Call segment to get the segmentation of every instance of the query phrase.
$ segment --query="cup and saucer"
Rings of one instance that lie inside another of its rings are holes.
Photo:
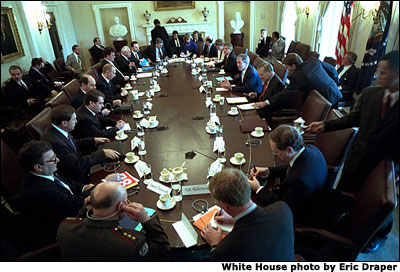
[[[165,68],[161,70],[162,75],[163,74],[167,74],[168,72],[169,71]]]
[[[122,140],[120,141],[127,139],[128,137],[128,135],[123,132],[125,131],[120,130],[122,131],[118,131],[116,136],[115,137],[116,140]]]
[[[164,195],[160,195],[159,199],[156,204],[159,209],[164,210],[168,210],[173,208],[174,206],[175,208],[176,203],[175,199],[168,194],[162,194]]]
[[[208,134],[216,134],[217,130],[217,127],[214,125],[207,124],[206,128],[205,129]]]
[[[220,70],[219,73],[221,75],[225,75],[225,71],[224,70]]]
[[[156,121],[156,116],[149,116],[148,121],[149,123],[149,127],[147,128],[153,129],[151,128],[155,128],[159,125],[159,121],[157,119]]]
[[[136,163],[139,159],[139,156],[135,155],[135,153],[133,152],[129,152],[127,153],[126,154],[126,158],[125,156],[124,162],[128,164],[132,164]]]
[[[263,128],[261,127],[256,127],[254,131],[251,132],[251,135],[254,137],[263,137],[264,135]]]
[[[212,100],[215,102],[219,102],[220,98],[220,95],[215,95],[215,96]]]
[[[237,107],[231,107],[231,110],[229,111],[228,112],[229,115],[234,116],[235,116],[239,114],[239,110],[238,112]]]
[[[153,90],[155,94],[156,93],[161,91],[161,89],[159,85],[156,85]]]
[[[244,154],[239,152],[240,153],[236,153],[235,152],[234,157],[231,158],[230,161],[233,165],[238,165],[236,166],[243,165],[246,161],[244,157]]]
[[[135,111],[133,117],[133,118],[138,119],[143,118],[144,115],[140,112],[142,111]]]
[[[124,89],[125,88],[127,90],[133,89],[133,87],[129,84],[130,85],[125,85]]]

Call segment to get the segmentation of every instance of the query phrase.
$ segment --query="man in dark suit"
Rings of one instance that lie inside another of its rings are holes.
[[[272,113],[269,100],[273,97],[279,93],[284,89],[284,85],[280,79],[275,73],[272,65],[268,62],[264,62],[257,67],[257,71],[261,79],[264,83],[262,91],[260,94],[253,92],[249,93],[249,96],[252,100],[252,102],[255,102],[254,105],[261,118],[265,118],[268,122],[272,117]]]
[[[289,125],[280,125],[269,134],[271,150],[280,160],[288,165],[273,167],[257,167],[255,172],[252,168],[251,173],[252,178],[249,179],[250,185],[253,191],[256,192],[256,200],[265,206],[280,200],[285,201],[290,207],[293,213],[295,220],[301,218],[301,214],[307,211],[310,206],[315,202],[318,195],[325,187],[328,175],[327,164],[321,152],[315,146],[311,145],[305,146],[301,135],[295,128]],[[262,187],[256,177],[280,178],[280,184],[279,189],[270,189],[266,187]]]
[[[115,76],[116,72],[116,68],[110,64],[106,64],[103,68],[103,71],[96,85],[96,88],[102,92],[105,96],[105,103],[109,103],[113,106],[120,106],[122,102],[121,101],[122,97],[127,95],[129,93],[125,90],[120,91],[114,84],[112,80]]]
[[[54,95],[56,95],[60,90],[61,92],[62,83],[60,82],[53,82],[47,74],[47,70],[51,69],[48,62],[44,62],[42,58],[33,58],[31,62],[31,67],[28,73],[29,77],[36,81],[36,83],[42,86],[44,85],[45,87],[50,88],[50,92]]]
[[[257,54],[262,58],[267,57],[269,53],[269,49],[271,48],[271,37],[269,36],[267,36],[267,29],[261,29],[260,32],[261,32],[261,36],[258,43],[256,51],[256,55]]]
[[[94,62],[95,63],[99,62],[104,56],[103,50],[104,52],[104,46],[101,45],[101,41],[99,37],[95,37],[93,40],[94,45],[89,49]]]
[[[142,67],[140,64],[140,63],[143,59],[143,55],[140,51],[140,49],[139,45],[137,41],[132,41],[131,46],[131,55],[130,60],[134,62],[137,68]]]
[[[239,72],[237,64],[237,57],[233,50],[233,46],[231,43],[227,43],[223,45],[223,52],[224,58],[222,62],[215,63],[215,67],[218,69],[224,69],[226,73],[228,73],[233,79],[238,73],[239,75]]]
[[[201,56],[205,57],[214,58],[218,56],[218,50],[214,44],[213,45],[213,40],[211,36],[207,36],[206,39],[203,51],[202,50]]]
[[[127,190],[117,182],[106,182],[98,185],[93,189],[90,196],[91,208],[87,210],[84,218],[68,218],[61,223],[58,230],[58,238],[62,257],[64,261],[158,261],[167,260],[170,252],[170,246],[168,241],[168,237],[162,227],[158,215],[148,216],[146,211],[141,204],[134,202],[127,204]],[[122,228],[118,222],[126,216],[135,221],[141,223],[146,233],[139,232],[135,230]]]
[[[236,169],[230,168],[217,173],[210,181],[209,187],[211,194],[221,208],[221,213],[215,216],[215,220],[220,224],[234,224],[232,231],[224,238],[221,237],[222,232],[219,226],[215,229],[208,223],[201,232],[201,235],[207,243],[211,245],[211,260],[221,262],[244,261],[250,262],[261,261],[294,261],[294,235],[292,214],[288,205],[281,201],[269,206],[264,209],[256,205],[251,199],[251,189],[246,177],[242,171]]]
[[[22,70],[19,66],[13,65],[9,67],[9,72],[11,76],[11,80],[7,83],[4,90],[8,103],[12,106],[21,108],[26,114],[34,116],[35,115],[45,108],[45,104],[44,100],[52,94],[49,88],[44,88],[38,84],[28,76],[23,76]]]
[[[232,91],[240,92],[244,93],[248,93],[252,92],[261,93],[262,89],[262,83],[260,78],[255,68],[250,65],[250,60],[248,55],[242,54],[237,57],[237,66],[240,73],[236,75],[231,81],[226,80],[221,83],[221,87],[225,88]],[[235,84],[234,88],[231,84]]]
[[[180,56],[181,52],[182,52],[181,49],[182,40],[180,40],[178,35],[178,31],[174,30],[173,33],[172,38],[170,42],[170,46],[171,52],[169,56],[172,57],[173,55]]]
[[[353,95],[356,88],[357,83],[360,71],[355,65],[357,58],[357,54],[351,52],[347,52],[343,58],[342,65],[337,71],[339,80],[338,87],[341,92],[343,96],[342,101],[349,102],[352,107],[354,100]]]
[[[131,51],[129,47],[128,46],[124,46],[121,50],[121,54],[120,57],[117,58],[116,62],[120,70],[125,76],[129,76],[130,77],[136,71],[136,67],[134,62],[130,60],[131,56]]]
[[[111,47],[106,47],[104,50],[104,58],[98,72],[100,75],[103,71],[103,67],[107,64],[111,65],[115,68],[116,72],[115,76],[113,77],[112,82],[119,88],[125,86],[126,82],[130,81],[129,80],[129,76],[123,74],[118,65],[114,60],[115,60],[115,49]]]
[[[116,132],[124,127],[125,122],[121,120],[117,121],[109,118],[104,117],[100,112],[104,106],[104,94],[98,90],[94,89],[89,91],[85,94],[84,101],[84,105],[80,106],[76,112],[77,116],[77,124],[74,131],[74,136],[79,139],[83,138],[92,137],[103,137],[111,139],[116,135]],[[107,126],[112,126],[112,128],[106,129]]]
[[[166,49],[166,55],[170,55],[169,41],[168,34],[165,28],[165,27],[160,26],[160,21],[157,19],[156,18],[153,22],[155,26],[153,30],[151,30],[151,35],[153,43],[157,40],[157,38],[161,39]]]
[[[350,114],[339,119],[311,123],[307,131],[314,133],[326,131],[326,132],[344,129],[352,127],[359,127],[359,131],[353,141],[344,163],[342,174],[337,188],[345,191],[356,192],[370,173],[382,160],[387,159],[393,160],[397,165],[399,161],[399,51],[397,50],[389,53],[382,57],[378,63],[377,67],[379,87],[368,87],[363,90],[360,97],[357,99],[353,109]],[[393,219],[393,213],[365,249],[363,253],[368,253],[376,251],[385,241],[392,227]]]
[[[144,56],[148,59],[149,59],[153,62],[161,61],[162,60],[166,57],[167,57],[167,53],[164,47],[164,44],[162,39],[158,38],[155,41],[155,45],[152,45],[147,48],[144,52]]]
[[[84,104],[84,97],[86,93],[87,92],[91,90],[96,89],[96,81],[91,75],[85,74],[79,79],[80,87],[74,96],[72,100],[71,105],[76,109],[80,107],[80,106]]]
[[[199,36],[199,32],[196,30],[195,30],[192,35],[192,39],[191,40],[196,44],[197,52],[195,53],[198,57],[200,55],[203,50],[204,42],[204,40]]]
[[[95,147],[96,144],[104,143],[110,141],[109,139],[100,137],[80,139],[75,141],[71,135],[70,132],[74,130],[77,120],[75,110],[72,106],[66,105],[60,105],[52,109],[52,124],[48,127],[41,139],[48,142],[52,145],[54,151],[60,160],[59,165],[59,172],[64,176],[72,178],[76,181],[83,183],[88,183],[89,179],[88,176],[90,167],[100,163],[105,162],[107,158],[114,160],[118,159],[120,154],[117,151],[109,149],[104,149],[96,151],[87,155],[82,155],[81,151],[92,151]]]

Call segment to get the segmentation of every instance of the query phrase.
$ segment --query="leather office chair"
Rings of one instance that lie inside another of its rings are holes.
[[[102,62],[99,62],[97,63],[91,67],[91,71],[93,68],[93,72],[95,75],[95,77],[96,83],[98,79],[102,73],[102,71],[100,71],[100,68],[102,64]],[[93,77],[93,75],[89,73],[90,72],[89,70],[88,74],[92,75]]]
[[[63,92],[64,91],[71,101],[72,101],[73,98],[78,91],[80,87],[79,80],[75,79],[74,79],[71,81],[62,88]]]
[[[255,67],[256,67],[254,64],[258,56],[258,55],[253,53],[249,51],[248,54],[250,60],[250,64]]]
[[[297,45],[299,42],[297,41],[292,40],[288,48],[286,55],[290,53],[296,52],[295,51],[295,49]]]
[[[252,64],[257,70],[257,67],[261,64],[265,63],[265,61],[261,58],[257,56],[258,57],[254,60],[254,64]]]
[[[282,62],[278,61],[276,61],[273,66],[275,72],[279,77],[284,84],[286,83],[287,76],[289,71],[286,69]]]
[[[301,254],[308,261],[323,261],[327,260],[346,261],[355,261],[358,255],[368,243],[394,210],[396,203],[395,174],[393,162],[388,160],[382,160],[371,172],[357,192],[353,194],[344,191],[334,190],[338,193],[335,200],[330,203],[333,207],[336,205],[340,206],[343,201],[348,201],[350,204],[344,216],[340,218],[334,227],[329,230],[326,228],[302,225],[295,225],[296,248],[296,252]]]
[[[71,105],[71,101],[68,95],[63,91],[62,91],[59,93],[51,99],[46,103],[46,106],[53,108],[59,105]]]
[[[317,59],[319,59],[320,54],[319,53],[314,51],[310,51],[307,57],[307,59],[309,59],[313,57]]]
[[[26,124],[27,129],[33,139],[37,141],[40,140],[44,132],[51,124],[51,113],[52,111],[50,107],[47,107],[43,110],[31,120]]]
[[[335,58],[329,57],[325,57],[323,61],[328,63],[335,67],[336,67],[337,63],[337,60]]]
[[[66,71],[58,72],[51,63],[47,63],[49,71],[48,69],[47,73],[48,77],[53,81],[69,82],[73,77],[73,75],[72,71]]]
[[[244,54],[246,51],[246,49],[242,47],[236,46],[234,46],[233,50],[238,57],[240,54]]]
[[[310,52],[310,46],[299,42],[296,46],[294,53],[297,53],[302,59],[304,62],[307,59]]]
[[[95,80],[97,82],[99,78],[98,74],[96,70],[92,68],[90,68],[88,72],[87,73],[87,74],[92,76]]]

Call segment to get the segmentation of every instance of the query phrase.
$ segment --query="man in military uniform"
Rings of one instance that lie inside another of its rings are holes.
[[[68,218],[61,223],[58,230],[58,238],[62,256],[65,261],[153,261],[155,260],[160,261],[168,258],[170,250],[170,244],[157,215],[149,217],[141,204],[133,203],[126,204],[127,200],[127,193],[125,188],[116,182],[108,182],[97,185],[90,194],[90,205],[86,211],[86,218]],[[126,214],[133,220],[141,223],[146,234],[133,230],[125,229],[118,225],[118,221],[122,219]]]

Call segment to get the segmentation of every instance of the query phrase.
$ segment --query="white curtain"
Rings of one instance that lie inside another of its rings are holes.
[[[314,44],[315,51],[319,52],[319,47],[322,29],[322,22],[325,16],[329,6],[330,2],[328,1],[319,1],[318,12],[319,10],[317,22],[317,28],[315,40],[315,46]]]
[[[320,49],[319,47],[320,59],[323,60],[326,56],[335,57],[335,49],[337,44],[338,34],[341,19],[341,15],[343,7],[343,1],[331,1],[327,9],[322,21],[321,28],[322,29],[320,39]]]
[[[282,16],[281,31],[280,35],[286,38],[286,47],[287,49],[289,45],[292,40],[296,40],[295,32],[296,30],[296,24],[297,14],[296,10],[295,3],[294,1],[285,1],[284,4]]]

